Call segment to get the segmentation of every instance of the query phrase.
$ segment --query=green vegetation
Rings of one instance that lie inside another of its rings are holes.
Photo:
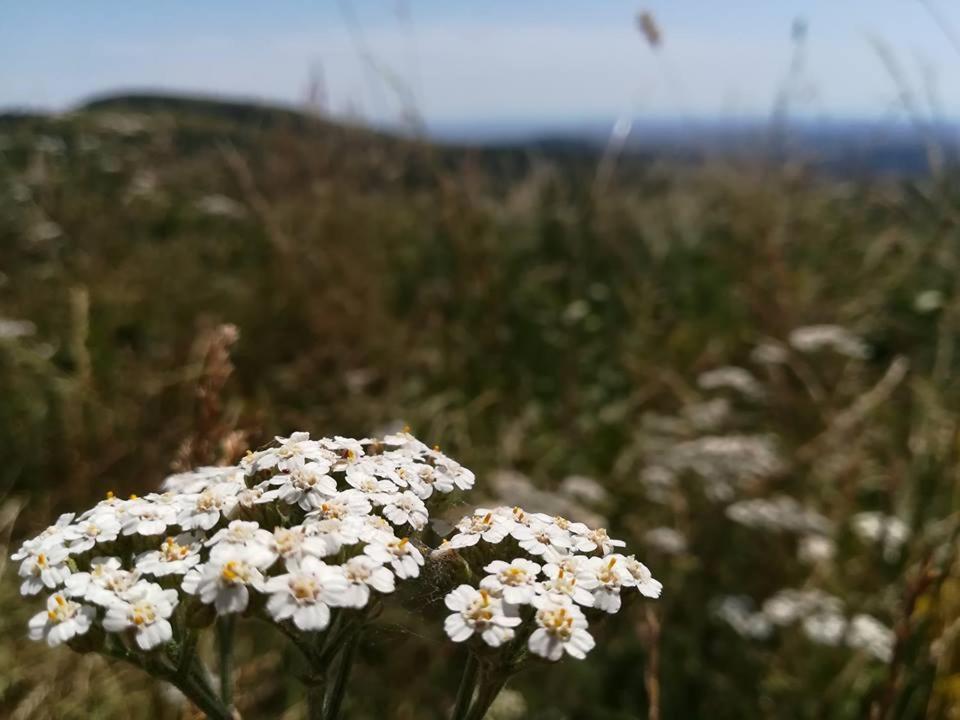
[[[196,388],[210,336],[224,322],[239,329],[221,420],[235,450],[293,429],[360,436],[403,422],[478,472],[477,492],[510,502],[501,470],[517,471],[540,490],[553,491],[571,474],[593,477],[608,494],[585,503],[633,546],[665,586],[661,601],[636,603],[599,632],[605,639],[588,661],[532,669],[516,678],[498,706],[501,718],[952,718],[960,715],[960,565],[957,556],[960,295],[960,196],[954,179],[846,181],[815,176],[794,165],[771,167],[731,161],[682,166],[628,158],[608,177],[588,153],[444,148],[344,128],[290,112],[200,102],[127,99],[101,102],[67,116],[0,118],[0,481],[7,495],[0,520],[14,540],[110,490],[126,493],[158,485],[197,428]],[[14,718],[190,717],[171,696],[135,673],[29,643],[23,630],[32,607],[17,597],[16,567],[9,563],[0,593],[0,716]],[[443,718],[463,657],[451,643],[442,655],[386,617],[379,632],[360,644],[347,717],[382,717],[390,684],[406,688],[390,718]],[[869,614],[897,633],[890,663],[857,648],[813,642],[797,625],[737,632],[723,608],[758,608],[783,588],[820,589],[843,601],[842,615]],[[290,663],[264,636],[238,651],[237,703],[246,718],[300,717]],[[837,324],[865,342],[866,353],[805,350],[787,339],[800,326]],[[852,517],[868,510],[896,516],[908,527],[906,540],[887,552],[863,540]],[[787,495],[800,504],[764,528],[731,518],[731,502]],[[761,389],[754,394],[704,387],[702,372],[731,365],[748,368]],[[814,534],[831,540],[836,556],[801,562],[797,547]],[[656,527],[677,531],[686,543],[667,552],[647,534]],[[802,507],[827,520],[830,530],[799,528]],[[442,636],[432,605],[422,632]],[[704,450],[703,438],[726,439],[725,451]],[[650,468],[669,471],[670,480],[657,490]],[[760,437],[774,459],[758,458]]]

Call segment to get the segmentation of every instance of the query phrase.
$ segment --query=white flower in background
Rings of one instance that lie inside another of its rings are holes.
[[[587,630],[588,624],[581,610],[568,602],[562,602],[549,598],[543,598],[538,603],[535,618],[538,627],[529,638],[528,647],[531,652],[552,661],[559,660],[565,652],[574,658],[583,659],[596,643]]]
[[[204,565],[192,569],[183,577],[182,588],[186,593],[197,595],[204,604],[212,604],[220,615],[243,612],[248,605],[250,587],[261,592],[264,586],[264,578],[260,569],[245,559],[246,551],[244,547],[234,547],[217,558],[213,558]]]
[[[348,585],[343,595],[343,605],[350,607],[364,607],[369,602],[370,588],[384,594],[392,593],[395,588],[394,575],[390,570],[368,556],[360,555],[349,559],[341,566]]]
[[[537,593],[537,581],[541,568],[537,563],[521,558],[517,558],[508,563],[500,560],[494,561],[485,566],[484,570],[491,574],[481,580],[480,587],[486,590],[510,604],[530,604]]]
[[[476,545],[481,539],[488,543],[495,544],[501,542],[512,530],[511,524],[504,520],[502,516],[498,515],[491,511],[479,508],[473,515],[462,518],[455,526],[457,533],[448,539],[452,548],[461,548]]]
[[[670,555],[679,555],[687,552],[687,542],[685,537],[680,533],[672,528],[664,527],[658,527],[646,532],[643,537],[643,541],[647,544],[665,554]]]
[[[204,490],[195,496],[188,495],[184,497],[184,506],[178,517],[177,521],[183,530],[201,529],[206,530],[212,529],[220,521],[221,517],[229,517],[237,505],[236,488],[228,486],[214,486]]]
[[[816,589],[806,590],[784,589],[767,599],[763,605],[763,612],[774,623],[780,625],[787,625],[815,613],[842,614],[843,605],[840,599]]]
[[[798,546],[798,559],[802,562],[809,564],[814,564],[824,562],[828,562],[834,558],[836,554],[836,545],[834,541],[828,537],[817,535],[809,535],[800,539]]]
[[[59,645],[70,640],[76,636],[84,634],[89,630],[96,615],[96,610],[67,599],[64,595],[58,593],[49,597],[47,601],[47,610],[38,613],[29,620],[29,637],[33,640],[43,639],[52,647]]]
[[[372,543],[365,546],[364,553],[376,561],[385,565],[389,564],[395,574],[402,579],[419,577],[420,568],[424,563],[424,559],[420,551],[406,538],[399,539],[394,538],[384,543]]]
[[[802,623],[804,634],[811,640],[819,644],[835,647],[843,641],[847,626],[847,621],[841,614],[829,611],[820,611],[803,618]]]
[[[479,634],[485,643],[493,647],[498,647],[515,636],[514,627],[520,624],[521,619],[507,610],[501,601],[483,589],[478,590],[463,583],[445,597],[445,605],[453,613],[446,618],[444,625],[445,632],[455,642],[462,642],[472,637],[475,633]]]
[[[851,521],[854,533],[864,541],[877,544],[882,546],[885,560],[893,562],[898,556],[902,547],[909,537],[909,528],[903,521],[896,517],[877,512],[863,512],[854,515]]]
[[[135,563],[137,570],[144,574],[159,577],[184,574],[200,562],[201,536],[195,533],[182,533],[174,537],[167,537],[158,550],[144,552],[137,556]]]
[[[268,481],[276,489],[263,493],[259,503],[271,501],[276,498],[288,504],[296,504],[307,511],[315,509],[328,499],[336,495],[338,491],[335,479],[329,475],[330,464],[324,461],[312,462],[305,462],[301,460],[292,460],[287,466],[285,474],[275,476]]]
[[[294,565],[289,573],[269,578],[263,590],[271,595],[267,602],[267,612],[277,621],[290,620],[302,631],[318,631],[326,628],[330,620],[330,606],[343,606],[348,589],[348,583],[340,568],[327,565],[319,559],[309,556]]]
[[[789,351],[777,341],[764,341],[756,346],[750,353],[750,357],[751,361],[761,365],[780,365],[786,363],[789,358]]]
[[[846,640],[850,647],[866,651],[882,662],[888,663],[892,660],[895,638],[895,633],[870,615],[858,614],[851,620]]]
[[[23,558],[19,570],[19,576],[23,579],[20,589],[21,595],[34,595],[38,593],[44,588],[53,589],[63,584],[71,574],[66,562],[68,551],[60,545],[54,545],[42,546],[14,555],[14,559]]]
[[[396,526],[402,526],[408,523],[414,530],[420,530],[426,525],[429,515],[426,506],[415,494],[409,491],[403,491],[390,499],[389,503],[384,506],[382,511],[385,517]]]
[[[824,324],[801,327],[794,330],[789,334],[788,343],[798,351],[804,353],[815,353],[824,350],[830,350],[844,356],[856,359],[866,359],[869,355],[869,349],[862,339],[849,330],[841,326]]]
[[[764,388],[756,378],[746,369],[734,366],[725,366],[702,373],[697,380],[699,387],[704,390],[730,389],[749,399],[758,400],[764,397]]]
[[[748,597],[742,596],[728,596],[721,599],[713,611],[715,616],[724,621],[738,634],[751,639],[766,639],[772,634],[772,625],[768,618],[762,613],[752,611],[752,603]]]
[[[172,614],[178,602],[178,592],[173,589],[164,590],[159,584],[145,582],[139,582],[124,593],[118,601],[107,609],[103,622],[103,628],[109,632],[119,633],[131,628],[135,630],[135,641],[142,650],[150,650],[171,640],[173,636],[172,627],[168,619]]]
[[[69,542],[69,553],[74,554],[80,554],[93,548],[95,544],[115,541],[121,531],[121,524],[113,513],[99,513],[70,526],[64,530],[64,538]]]
[[[586,564],[586,569],[596,586],[593,591],[593,601],[592,606],[599,610],[612,614],[618,612],[621,606],[621,600],[620,593],[623,586],[633,578],[625,567],[622,556],[614,555],[603,557],[591,557]]]
[[[646,597],[655,599],[660,597],[663,588],[662,583],[652,577],[652,573],[647,567],[633,556],[621,557],[622,566],[628,575],[623,581],[624,586],[635,587],[640,593]]]

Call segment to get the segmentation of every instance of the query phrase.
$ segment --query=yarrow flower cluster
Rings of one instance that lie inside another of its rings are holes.
[[[621,607],[621,591],[632,590],[652,599],[660,596],[662,586],[641,561],[616,551],[626,543],[610,537],[603,528],[592,529],[581,523],[539,513],[528,513],[519,508],[501,507],[477,510],[456,523],[456,532],[433,554],[439,556],[457,552],[464,556],[485,558],[478,587],[463,583],[446,596],[445,603],[450,612],[443,627],[454,642],[464,642],[477,635],[485,644],[495,648],[510,642],[525,642],[529,652],[555,662],[565,655],[582,659],[596,644],[588,629],[588,614],[616,613]]]
[[[46,609],[30,619],[30,636],[56,646],[98,626],[108,633],[129,633],[141,650],[150,650],[172,640],[171,614],[191,596],[223,616],[246,611],[254,594],[265,596],[265,610],[275,622],[291,621],[301,631],[323,630],[330,622],[330,608],[364,608],[373,595],[393,592],[396,578],[417,578],[425,557],[408,536],[424,527],[429,516],[424,501],[436,494],[469,489],[474,483],[473,473],[404,432],[380,439],[312,438],[300,432],[277,438],[277,446],[246,456],[237,467],[206,467],[166,478],[161,492],[121,499],[111,495],[81,515],[63,515],[54,526],[24,543],[11,558],[20,562],[21,594],[50,593]]]
[[[483,570],[477,586],[461,584],[446,595],[445,633],[457,643],[477,637],[463,675],[486,684],[495,676],[468,672],[482,647],[508,649],[499,657],[503,668],[514,667],[527,652],[555,661],[565,655],[582,659],[594,646],[588,618],[619,611],[624,589],[657,598],[662,588],[644,564],[618,551],[625,543],[582,523],[506,507],[479,510],[458,522],[452,535],[432,552],[423,539],[431,537],[429,506],[441,496],[474,486],[474,473],[405,432],[377,439],[321,438],[300,431],[246,457],[234,467],[203,467],[167,477],[159,492],[122,499],[111,494],[84,513],[67,515],[16,550],[22,595],[48,594],[44,608],[29,620],[29,636],[53,646],[68,643],[76,650],[93,650],[133,664],[175,685],[209,717],[226,720],[232,717],[230,660],[236,616],[244,615],[277,624],[299,649],[310,670],[304,681],[332,689],[307,694],[310,715],[334,716],[343,696],[343,681],[328,685],[323,678],[336,659],[338,673],[349,667],[352,643],[401,581],[412,584],[411,598],[428,558],[439,567],[452,552]],[[214,692],[198,649],[199,631],[216,622],[221,691]],[[470,717],[478,716],[493,697],[487,689],[477,695]]]

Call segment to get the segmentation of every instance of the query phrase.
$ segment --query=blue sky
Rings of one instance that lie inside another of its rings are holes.
[[[322,78],[324,104],[333,112],[380,122],[393,122],[410,106],[430,124],[526,121],[557,123],[631,115],[761,116],[769,113],[790,64],[790,25],[801,16],[809,25],[805,73],[792,103],[797,114],[833,117],[889,116],[896,107],[897,89],[871,41],[888,45],[920,105],[938,105],[945,114],[960,117],[960,54],[931,16],[930,6],[960,29],[960,3],[950,0],[666,0],[642,3],[613,0],[351,0],[251,2],[247,0],[168,0],[163,3],[35,0],[30,3],[4,3],[0,15],[0,107],[25,106],[61,109],[90,95],[123,88],[148,88],[233,95],[293,103],[304,101],[311,78]],[[653,54],[636,31],[634,19],[639,9],[652,10],[664,31],[662,51]]]

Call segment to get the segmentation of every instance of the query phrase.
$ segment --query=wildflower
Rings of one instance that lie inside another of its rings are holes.
[[[103,628],[110,632],[122,632],[133,627],[135,631],[135,641],[142,650],[150,650],[171,640],[173,635],[172,627],[168,619],[172,614],[178,602],[178,594],[176,590],[170,589],[165,590],[158,584],[146,582],[139,582],[124,593],[120,600],[108,608],[103,621]]]
[[[687,542],[685,537],[680,533],[672,528],[664,527],[658,527],[646,532],[643,537],[645,543],[668,555],[678,555],[687,551]]]
[[[46,546],[42,545],[23,554],[19,554],[23,559],[19,569],[19,576],[23,579],[20,589],[21,595],[34,595],[40,592],[44,587],[53,589],[63,584],[70,575],[70,571],[66,564],[68,551],[60,545],[51,544]],[[18,555],[13,555],[16,560]]]
[[[836,544],[828,537],[817,535],[809,535],[800,539],[798,547],[798,557],[801,562],[813,564],[820,562],[827,562],[833,559],[836,553]]]
[[[295,563],[289,573],[269,578],[264,587],[264,591],[270,594],[266,607],[269,614],[277,621],[290,619],[301,631],[318,631],[326,628],[330,619],[330,606],[343,605],[348,586],[345,576],[340,569],[328,565],[316,558],[307,556],[300,563]]]
[[[756,639],[764,639],[770,636],[772,629],[772,624],[764,614],[750,611],[752,604],[749,598],[742,596],[727,596],[721,600],[714,610],[715,616],[724,621],[736,632],[741,636]]]
[[[80,598],[103,607],[107,607],[114,603],[116,599],[136,583],[140,577],[139,571],[130,571],[123,568],[120,558],[115,557],[98,557],[90,561],[90,571],[72,574],[65,582],[65,592],[69,597]]]
[[[623,547],[627,544],[622,540],[610,538],[607,532],[604,528],[588,530],[582,534],[578,534],[574,539],[575,548],[583,552],[591,552],[596,550],[605,556],[611,553],[615,547]]]
[[[511,526],[500,517],[491,511],[480,509],[471,516],[463,517],[455,526],[458,532],[448,539],[452,548],[461,548],[475,545],[482,539],[488,543],[495,544],[500,542],[511,532]]]
[[[909,528],[902,520],[893,516],[888,516],[878,512],[864,512],[854,515],[851,521],[853,530],[858,537],[867,542],[875,543],[882,546],[884,558],[888,561],[894,561],[909,536]]]
[[[448,615],[444,623],[445,632],[455,642],[462,642],[470,638],[475,633],[479,634],[485,643],[493,647],[498,647],[515,636],[514,627],[520,624],[521,618],[509,613],[502,602],[483,589],[478,590],[466,584],[462,584],[445,596],[445,605],[453,614]]]
[[[347,484],[368,496],[373,504],[383,505],[398,491],[398,486],[389,479],[381,479],[365,468],[359,467],[351,468],[346,472],[345,477]]]
[[[29,637],[33,640],[44,639],[51,647],[56,646],[68,641],[78,635],[84,634],[89,630],[96,615],[96,610],[67,599],[64,595],[57,593],[49,597],[47,601],[47,610],[38,613],[29,620]]]
[[[515,526],[512,530],[512,534],[522,548],[532,555],[542,556],[549,551],[566,552],[572,545],[571,535],[553,524],[546,524],[539,522],[533,522],[528,526]],[[589,544],[588,540],[584,541]]]
[[[331,465],[325,461],[305,462],[299,459],[292,459],[286,465],[286,474],[277,475],[268,481],[269,485],[277,486],[274,490],[263,493],[259,503],[267,502],[277,498],[288,504],[296,504],[305,510],[313,510],[320,506],[324,501],[337,494],[337,483],[328,473]]]
[[[528,642],[528,647],[531,652],[552,661],[560,660],[564,652],[577,659],[583,659],[596,643],[587,630],[588,624],[581,610],[572,604],[548,598],[544,598],[538,602],[535,618],[538,628],[531,635]]]
[[[361,491],[350,489],[336,494],[331,497],[325,499],[317,505],[307,516],[322,519],[342,519],[349,516],[362,516],[370,513],[372,508],[369,500]]]
[[[428,512],[422,501],[413,492],[405,491],[390,499],[390,502],[383,507],[383,515],[398,527],[408,523],[415,530],[423,529],[428,519]]]
[[[233,548],[203,565],[192,569],[183,577],[182,588],[187,593],[199,596],[202,603],[214,605],[220,615],[245,611],[249,601],[249,587],[259,591],[264,588],[264,578],[259,568],[244,559],[244,548]]]
[[[621,557],[622,566],[628,576],[622,581],[625,586],[634,587],[644,596],[650,598],[659,598],[662,591],[662,583],[653,578],[650,570],[644,564],[640,562],[632,555],[625,557]]]
[[[125,514],[122,531],[123,535],[138,535],[149,536],[160,535],[166,532],[167,528],[178,523],[178,510],[174,505],[160,501],[158,496],[148,496],[144,498],[133,498],[123,506]]]
[[[697,380],[699,387],[705,390],[730,389],[748,399],[757,400],[764,398],[764,389],[757,379],[746,369],[733,366],[726,366],[702,373]]]
[[[386,594],[394,592],[395,586],[394,575],[390,570],[366,555],[358,555],[346,561],[342,567],[345,578],[348,584],[347,588],[343,595],[343,605],[350,607],[365,607],[369,600],[370,589]]]
[[[299,463],[309,460],[332,460],[335,456],[316,441],[311,440],[308,432],[295,432],[288,438],[278,436],[274,439],[279,443],[278,447],[268,449],[249,455],[241,461],[241,468],[250,474],[275,468],[283,472]]]
[[[540,593],[552,597],[557,600],[569,600],[587,607],[592,607],[595,601],[591,591],[598,587],[599,583],[594,574],[581,562],[574,572],[552,563],[548,563],[543,568],[543,572],[549,578],[538,586]]]
[[[541,566],[531,561],[521,558],[516,558],[508,563],[500,560],[494,561],[485,566],[484,570],[490,574],[481,581],[480,586],[510,604],[530,604],[537,593],[537,580],[541,570]]]
[[[235,488],[229,488],[223,485],[205,489],[195,496],[188,495],[183,497],[185,506],[176,520],[183,530],[199,529],[208,530],[212,528],[220,521],[221,517],[228,517],[236,506],[237,502]]]
[[[64,532],[64,537],[69,543],[69,553],[74,554],[80,554],[93,548],[95,544],[111,542],[117,539],[122,526],[113,513],[99,513],[67,528]]]
[[[849,330],[837,325],[814,325],[795,329],[790,334],[788,340],[790,345],[800,352],[807,353],[815,353],[824,350],[829,350],[853,359],[863,359],[869,356],[869,349],[862,339]]]
[[[847,626],[847,621],[841,614],[831,611],[820,611],[805,617],[802,622],[802,628],[806,636],[815,643],[831,646],[836,646],[842,642]]]
[[[406,538],[399,539],[394,538],[384,543],[371,543],[365,546],[364,553],[373,559],[385,565],[389,563],[398,578],[416,578],[419,574],[419,569],[424,563],[424,558],[418,549]]]
[[[870,615],[858,614],[851,620],[846,640],[850,647],[866,651],[880,661],[887,663],[892,659],[895,633]]]
[[[195,533],[182,533],[174,537],[167,537],[158,550],[144,552],[137,556],[135,563],[137,570],[144,574],[159,577],[170,575],[182,575],[201,561],[200,550],[202,546],[199,535]]]
[[[585,568],[591,579],[596,585],[593,591],[593,599],[592,606],[608,613],[616,613],[621,608],[621,600],[620,593],[625,581],[633,579],[622,562],[622,556],[612,555],[605,557],[593,557],[588,560]]]

